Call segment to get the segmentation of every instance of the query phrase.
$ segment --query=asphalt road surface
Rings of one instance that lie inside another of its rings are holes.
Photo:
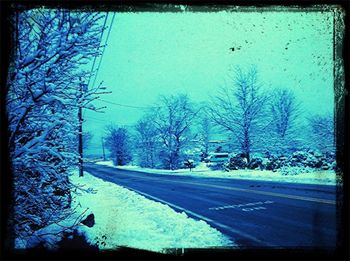
[[[180,212],[184,211],[190,216],[196,219],[202,219],[229,237],[241,247],[256,248],[335,248],[337,224],[336,219],[336,186],[298,184],[275,182],[217,178],[211,178],[154,174],[118,169],[106,166],[86,163],[83,169],[95,176],[137,192],[153,200],[167,204],[176,211]]]

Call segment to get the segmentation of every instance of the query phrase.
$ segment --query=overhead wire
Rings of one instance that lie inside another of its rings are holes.
[[[110,104],[117,106],[125,107],[129,108],[140,109],[146,109],[157,108],[159,107],[153,106],[139,106],[129,105],[117,103],[109,101],[103,99],[99,99],[99,101],[100,101]]]
[[[100,67],[103,57],[105,50],[110,34],[113,24],[115,16],[116,13],[114,11],[113,15],[110,25],[107,36],[105,42],[104,48],[103,48],[101,56],[96,72],[92,86],[94,86],[94,85],[96,81],[97,77]],[[108,16],[108,13],[107,14]]]
[[[113,122],[113,120],[109,119],[111,120],[105,120],[96,118],[89,116],[88,116],[84,118],[88,120],[91,121],[89,120],[96,122],[94,123],[98,123],[107,124]],[[135,126],[132,124],[122,124],[121,126],[131,127]]]
[[[93,64],[91,70],[89,79],[87,85],[88,88],[91,80],[92,75],[95,65],[97,58],[98,55],[97,54],[94,58]],[[103,28],[105,28],[108,17],[108,11],[107,13],[104,21]],[[102,30],[99,42],[101,43],[102,41],[103,36],[104,32],[104,30]],[[104,46],[103,51],[105,47],[106,46]]]
[[[91,120],[99,123],[106,123],[106,121],[101,119],[93,118],[89,116],[85,116],[85,119]]]
[[[95,73],[93,83],[92,81],[92,86],[94,86],[95,82],[96,82],[99,70],[101,66],[102,61],[104,56],[104,54],[107,44],[110,34],[114,21],[116,13],[114,11],[113,15],[108,31],[105,42],[100,59]],[[138,106],[128,105],[124,104],[116,103],[109,101],[101,99],[97,99],[100,101],[117,106],[125,107],[129,108],[140,109],[145,109],[156,108],[158,107],[150,106],[147,107],[143,106]],[[88,85],[89,86],[91,80],[92,72],[93,72],[96,61],[97,56],[95,56],[92,69],[91,72],[91,74],[89,78]],[[107,23],[108,15],[109,13],[107,12],[103,27],[105,27],[106,23]],[[101,34],[100,41],[101,42],[103,37],[104,31],[104,29]]]
[[[91,120],[93,124],[99,124],[106,126],[107,126],[111,124],[116,124],[116,121],[97,121],[88,117],[87,117],[84,119],[90,122]],[[134,128],[135,126],[135,124],[123,124],[117,123],[117,126],[128,128]]]
[[[93,73],[95,66],[95,64],[98,56],[97,54],[94,58],[92,66],[90,73],[89,79],[87,84],[87,88],[89,88],[89,86]],[[108,17],[108,13],[107,11],[105,18],[103,26],[103,28],[105,28],[107,21]],[[100,44],[99,45],[101,44],[103,36],[105,30],[102,30],[100,37],[100,41],[99,39]],[[85,115],[85,111],[83,111],[83,118]]]

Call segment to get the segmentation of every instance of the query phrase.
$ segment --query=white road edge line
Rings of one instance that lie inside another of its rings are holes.
[[[265,242],[257,238],[246,233],[229,227],[225,225],[210,219],[186,209],[166,201],[148,194],[132,188],[128,187],[129,186],[119,185],[128,189],[150,198],[168,205],[174,208],[196,217],[203,220],[207,221],[207,222],[216,226],[227,230],[242,237],[243,237],[258,243],[262,246],[274,247],[278,247],[275,245],[273,245]]]
[[[207,184],[199,182],[188,182],[176,180],[166,180],[167,182],[172,183],[179,183],[193,185],[197,185],[207,187],[217,188],[235,191],[239,191],[257,194],[266,195],[282,198],[294,199],[299,200],[313,202],[328,204],[336,205],[337,202],[335,200],[331,200],[316,198],[306,197],[302,196],[285,194],[273,192],[258,190],[246,189],[234,187],[230,187],[219,185]],[[153,180],[155,181],[162,182],[165,180],[161,180],[155,177],[145,177],[145,176],[141,178]],[[114,169],[121,170],[121,169],[116,168],[108,166],[106,166]],[[148,174],[150,173],[142,172]],[[134,171],[133,169],[131,172]],[[139,179],[139,176],[135,176],[138,177]],[[103,166],[105,165],[100,165]],[[130,170],[125,170],[128,171]]]

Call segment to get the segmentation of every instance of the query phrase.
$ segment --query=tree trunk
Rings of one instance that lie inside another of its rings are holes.
[[[243,141],[244,145],[243,152],[244,153],[247,160],[247,163],[251,162],[250,161],[250,145],[251,147],[249,133],[248,129],[245,129],[244,132],[244,143]]]

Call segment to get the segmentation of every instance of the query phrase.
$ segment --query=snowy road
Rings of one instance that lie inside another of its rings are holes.
[[[179,176],[169,176],[121,170],[110,167],[92,164],[85,164],[85,170],[95,176],[120,185],[140,193],[149,198],[167,204],[177,211],[184,211],[190,216],[207,221],[211,225],[235,240],[241,247],[288,247],[292,248],[299,247],[334,248],[336,243],[336,186],[295,184],[246,180],[236,180]]]

